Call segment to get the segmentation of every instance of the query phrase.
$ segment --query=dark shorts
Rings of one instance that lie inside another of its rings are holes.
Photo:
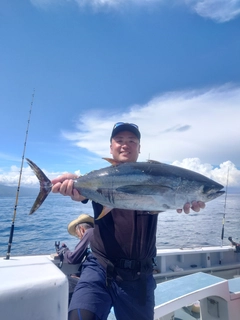
[[[113,306],[115,315],[118,320],[130,320],[134,319],[143,320],[151,320],[154,316],[154,290],[156,287],[156,283],[152,275],[147,276],[146,287],[146,302],[144,305],[140,303],[140,296],[142,288],[141,282],[139,280],[133,281],[122,281],[120,282],[112,281],[111,286],[106,286],[106,274],[105,270],[92,255],[89,255],[87,259],[84,263],[80,279],[77,284],[69,307],[69,311],[76,309],[85,309],[94,313],[102,320],[106,320],[112,306]]]

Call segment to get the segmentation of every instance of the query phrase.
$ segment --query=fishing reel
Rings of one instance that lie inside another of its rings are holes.
[[[235,252],[240,253],[240,244],[233,241],[232,238],[233,237],[228,237],[228,240],[233,244],[231,245],[235,246],[235,250],[236,248]]]
[[[58,267],[61,268],[63,263],[64,257],[64,253],[66,252],[67,248],[67,246],[63,243],[60,248],[60,241],[55,241],[55,247],[56,253],[57,253],[60,260]]]
[[[55,241],[55,249],[57,253],[60,247],[60,241]]]

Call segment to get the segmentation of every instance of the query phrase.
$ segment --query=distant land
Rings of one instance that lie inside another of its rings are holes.
[[[0,197],[12,197],[16,196],[17,192],[17,186],[9,186],[1,185],[0,183]],[[38,192],[39,192],[39,188],[32,188],[24,187],[20,187],[19,196],[37,196]]]

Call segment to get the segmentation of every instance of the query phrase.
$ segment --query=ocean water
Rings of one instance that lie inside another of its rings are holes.
[[[55,252],[55,241],[65,242],[70,249],[74,249],[78,239],[68,234],[67,230],[67,226],[69,222],[77,217],[82,213],[92,214],[91,203],[84,205],[78,202],[73,201],[68,197],[64,197],[60,195],[50,194],[41,207],[32,215],[28,214],[35,200],[35,196],[23,197],[19,197],[14,226],[14,232],[11,250],[11,256],[15,255],[36,254],[47,254]],[[171,211],[162,213],[158,215],[157,244],[157,248],[176,248],[205,246],[222,244],[221,236],[225,203],[225,195],[206,204],[206,208],[198,213],[192,212],[188,215],[184,214],[179,214],[175,211]],[[232,236],[235,241],[240,242],[240,194],[228,194],[226,203],[225,216],[223,245],[229,245],[228,237]],[[2,197],[0,201],[0,256],[6,256],[7,251],[15,204],[15,197]]]

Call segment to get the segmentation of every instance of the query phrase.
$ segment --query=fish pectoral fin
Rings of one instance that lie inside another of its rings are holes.
[[[128,185],[126,186],[118,187],[116,190],[124,193],[142,195],[153,195],[162,194],[169,191],[170,190],[172,190],[172,188],[166,186],[146,185]]]
[[[112,209],[113,208],[106,207],[104,206],[102,211],[96,220],[100,220],[101,219],[109,213]]]
[[[115,159],[109,158],[101,158],[104,160],[108,161],[111,165],[116,166],[120,164],[122,164],[122,162],[114,160]]]

